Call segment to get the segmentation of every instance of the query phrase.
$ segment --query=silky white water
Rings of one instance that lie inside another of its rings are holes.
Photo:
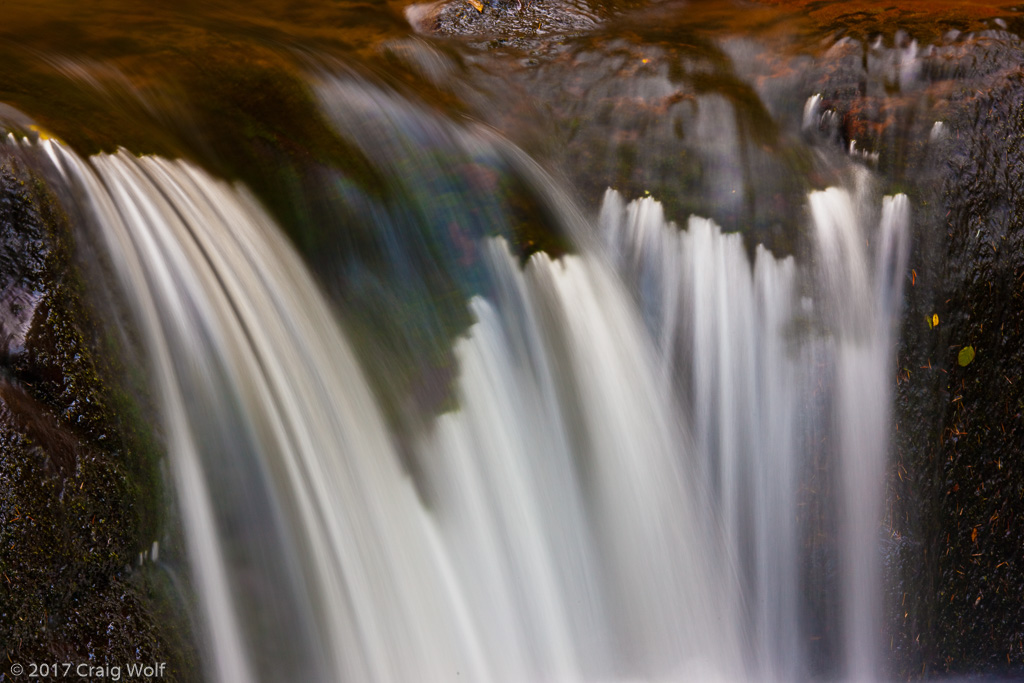
[[[881,657],[881,568],[876,548],[882,507],[892,389],[892,330],[900,302],[909,248],[909,204],[905,196],[885,197],[877,231],[866,233],[863,228],[871,211],[865,201],[866,189],[859,197],[833,188],[810,196],[818,259],[818,276],[834,334],[829,348],[835,367],[834,425],[839,437],[840,524],[843,608],[847,676],[856,681],[874,680],[883,673]]]
[[[908,246],[909,205],[905,196],[885,197],[879,220],[864,178],[854,193],[835,188],[809,195],[814,238],[811,250],[816,267],[801,274],[791,258],[780,261],[759,246],[751,267],[740,235],[723,235],[711,221],[692,217],[685,232],[666,224],[658,203],[648,198],[625,206],[616,193],[606,195],[602,217],[603,231],[614,259],[634,292],[660,350],[664,376],[676,382],[690,418],[726,546],[743,574],[740,623],[745,623],[759,677],[784,681],[802,677],[799,583],[801,555],[797,509],[808,500],[798,492],[798,478],[815,448],[833,449],[838,468],[843,632],[847,676],[857,681],[881,677],[881,576],[877,543],[889,425],[892,330],[900,303]],[[806,442],[816,434],[832,434],[832,445],[807,448]]]
[[[121,152],[84,161],[53,141],[43,147],[74,191],[82,193],[132,310],[150,360],[201,608],[209,676],[212,680],[481,681],[613,681],[798,680],[806,676],[801,570],[801,478],[816,447],[828,452],[840,485],[839,538],[846,674],[852,681],[883,677],[880,637],[881,575],[877,544],[888,433],[893,321],[901,299],[910,209],[904,196],[879,201],[865,189],[816,191],[808,197],[813,232],[804,263],[758,248],[752,265],[742,239],[696,217],[680,231],[652,198],[628,203],[611,191],[581,253],[555,260],[537,253],[522,267],[500,239],[484,244],[492,294],[467,302],[476,322],[455,346],[457,407],[421,429],[412,447],[423,476],[419,491],[403,468],[382,415],[327,301],[279,229],[243,188],[227,186],[189,164]],[[806,436],[829,434],[824,447]]]
[[[803,404],[810,384],[814,340],[798,335],[797,326],[808,313],[801,306],[797,268],[792,258],[778,260],[759,246],[752,268],[740,235],[723,235],[714,222],[692,217],[685,232],[666,222],[660,204],[647,198],[625,205],[617,193],[607,193],[600,221],[611,253],[637,296],[652,336],[657,340],[663,378],[673,383],[679,402],[693,426],[696,452],[693,469],[703,477],[729,559],[744,572],[742,594],[732,604],[734,621],[750,624],[748,634],[759,675],[778,680],[794,680],[801,659],[797,599],[800,550],[795,520],[797,476],[804,456],[798,445],[798,431],[808,427]]]

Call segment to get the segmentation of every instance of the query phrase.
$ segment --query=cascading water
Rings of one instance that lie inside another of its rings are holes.
[[[758,247],[752,266],[742,239],[696,217],[680,232],[652,198],[626,204],[614,191],[605,196],[596,241],[566,220],[583,253],[555,260],[538,253],[521,268],[500,239],[485,245],[489,292],[468,302],[476,323],[455,346],[457,408],[420,430],[412,445],[421,491],[403,468],[381,414],[327,302],[274,223],[244,190],[226,186],[189,164],[121,153],[82,160],[57,142],[40,143],[69,186],[84,196],[145,341],[159,398],[209,645],[210,674],[218,680],[482,681],[723,680],[796,680],[806,676],[801,565],[801,478],[815,449],[828,450],[841,485],[842,625],[849,679],[880,677],[878,533],[887,435],[892,322],[900,304],[910,211],[904,197],[886,198],[876,222],[871,193],[832,189],[809,196],[814,235],[806,266]]]
[[[494,305],[479,299],[472,303],[478,322],[458,348],[460,411],[440,417],[426,455],[440,518],[455,526],[444,528],[460,559],[456,564],[467,585],[477,589],[476,606],[497,600],[511,610],[478,621],[494,652],[520,652],[502,668],[513,673],[508,680],[606,680],[635,675],[651,680],[702,680],[723,676],[735,679],[739,640],[727,615],[728,594],[712,578],[717,554],[701,535],[706,526],[695,505],[695,480],[685,465],[689,439],[658,372],[653,348],[625,294],[599,260],[571,257],[558,264],[536,255],[521,273],[500,243],[490,251],[499,294]],[[562,661],[544,651],[565,643]]]
[[[624,206],[616,193],[606,195],[601,223],[613,257],[634,292],[660,350],[665,377],[672,377],[694,427],[695,439],[727,548],[743,575],[737,622],[749,624],[757,677],[783,681],[801,678],[800,572],[799,479],[811,457],[808,436],[833,433],[842,492],[841,525],[844,638],[848,675],[857,681],[880,677],[880,560],[876,550],[887,445],[892,328],[899,305],[908,249],[909,208],[905,195],[885,198],[877,230],[871,224],[871,196],[864,188],[855,196],[836,188],[810,194],[816,269],[800,273],[792,257],[779,261],[760,246],[751,267],[740,235],[725,235],[710,221],[692,217],[685,233],[665,221],[660,205],[648,198]]]
[[[660,204],[647,198],[625,205],[615,192],[605,196],[601,222],[612,255],[637,296],[652,336],[657,340],[663,376],[673,382],[679,401],[691,416],[699,458],[694,458],[695,470],[707,478],[707,489],[714,504],[730,558],[746,571],[747,606],[737,600],[735,619],[743,624],[752,618],[756,668],[779,680],[793,680],[800,657],[798,606],[798,531],[795,521],[796,489],[802,456],[797,439],[807,389],[811,384],[808,343],[795,335],[796,324],[807,315],[799,296],[797,268],[792,258],[777,260],[760,246],[752,269],[740,235],[723,235],[714,222],[692,217],[685,232],[665,220]]]
[[[479,656],[433,530],[399,464],[364,381],[315,285],[271,222],[251,199],[187,165],[123,154],[93,158],[90,166],[53,144],[63,169],[90,199],[101,232],[145,332],[157,375],[197,581],[204,604],[216,678],[225,681],[289,679],[295,676],[326,680],[439,680],[460,669],[475,681],[491,678]]]
[[[834,422],[839,442],[844,630],[847,641],[846,668],[851,680],[873,680],[882,673],[880,655],[881,594],[880,564],[876,548],[883,501],[881,483],[884,478],[891,397],[891,365],[892,329],[901,296],[908,249],[909,205],[904,194],[884,199],[878,230],[873,236],[865,232],[865,205],[837,189],[811,194],[810,204],[816,230],[819,276],[835,334],[830,350],[835,366]],[[874,254],[870,247],[872,236],[875,241]]]

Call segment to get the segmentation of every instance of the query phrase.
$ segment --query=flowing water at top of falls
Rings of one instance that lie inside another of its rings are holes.
[[[577,220],[563,216],[564,228],[583,245],[581,253],[554,259],[540,252],[521,264],[500,238],[485,241],[479,253],[488,285],[467,301],[474,323],[453,348],[455,405],[397,444],[329,303],[278,227],[243,188],[223,184],[189,163],[120,153],[82,159],[55,141],[38,143],[71,190],[82,197],[144,340],[163,421],[203,623],[209,674],[215,680],[478,681],[792,681],[810,675],[803,645],[820,628],[807,597],[809,581],[838,586],[846,677],[864,681],[883,676],[879,633],[881,479],[887,453],[892,324],[900,305],[909,216],[906,197],[877,198],[863,185],[810,194],[812,231],[806,264],[756,248],[752,263],[741,237],[696,217],[681,231],[652,198],[629,202],[609,190],[591,240]],[[842,491],[835,503],[838,578],[814,576],[804,564],[808,470],[823,461]]]

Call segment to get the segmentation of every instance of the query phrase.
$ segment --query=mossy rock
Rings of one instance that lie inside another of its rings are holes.
[[[160,535],[162,507],[157,473],[159,450],[144,425],[128,423],[127,397],[107,377],[112,368],[96,354],[98,332],[83,303],[82,285],[71,262],[71,237],[67,221],[42,183],[9,160],[0,170],[0,245],[27,255],[18,282],[38,295],[23,349],[9,355],[0,371],[0,659],[15,662],[88,662],[122,667],[130,663],[168,662],[170,680],[194,679],[197,666],[180,617],[167,607],[167,592],[156,588],[155,568],[133,569],[139,553]]]

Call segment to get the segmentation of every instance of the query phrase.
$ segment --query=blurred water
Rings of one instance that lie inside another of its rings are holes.
[[[893,334],[909,248],[909,203],[904,195],[885,198],[877,232],[870,234],[863,230],[866,210],[862,199],[834,189],[811,194],[810,203],[819,258],[818,266],[824,298],[838,336],[833,351],[836,367],[836,396],[833,419],[839,436],[840,518],[844,626],[847,674],[853,681],[873,680],[883,673],[881,657],[881,567],[876,554],[870,551],[879,534],[879,519],[883,502],[882,482],[886,465],[890,413]]]
[[[756,679],[785,681],[806,677],[801,618],[802,536],[799,510],[811,497],[798,484],[816,451],[835,458],[840,491],[843,636],[847,675],[856,680],[872,680],[880,675],[881,583],[877,541],[890,414],[889,381],[893,336],[908,248],[909,208],[905,195],[884,199],[877,230],[871,193],[864,187],[854,192],[836,188],[810,194],[816,268],[800,272],[792,258],[779,260],[760,246],[751,265],[740,236],[725,234],[706,219],[691,218],[685,233],[666,223],[660,206],[649,198],[625,206],[615,192],[607,194],[601,219],[615,258],[635,294],[660,351],[664,377],[675,380],[680,404],[692,424],[703,473],[728,555],[741,573],[738,621],[753,647],[748,658]]]
[[[398,12],[344,6],[364,32],[341,30],[343,46],[309,48],[312,20],[274,18],[258,32],[246,23],[223,63],[245,45],[283,73],[300,65],[303,103],[281,128],[257,126],[281,113],[270,106],[235,126],[250,104],[248,91],[228,108],[223,127],[246,131],[247,139],[207,131],[222,111],[173,94],[217,82],[228,93],[238,70],[194,81],[180,65],[145,66],[164,38],[108,61],[49,56],[40,62],[123,118],[145,119],[144,132],[83,124],[81,151],[117,135],[166,155],[137,157],[125,150],[83,158],[56,140],[17,144],[53,172],[101,246],[140,333],[159,402],[200,608],[210,680],[483,681],[796,681],[821,675],[811,650],[824,639],[838,659],[824,673],[853,681],[885,679],[880,528],[890,418],[893,330],[901,303],[910,218],[906,196],[882,197],[867,172],[821,150],[909,138],[904,129],[864,126],[877,140],[841,129],[843,93],[819,95],[795,75],[811,58],[787,56],[772,64],[763,43],[710,37],[724,21],[709,8],[705,35],[671,2],[664,19],[619,31],[603,10],[592,14],[594,35],[542,44],[537,65],[410,35]],[[838,41],[818,65],[834,81],[867,82],[873,96],[923,89],[925,49],[902,35],[893,48]],[[300,149],[302,176],[260,145],[269,139]],[[214,179],[220,162],[260,194]],[[799,138],[817,154],[813,173],[800,167]],[[905,124],[941,132],[930,111]],[[281,31],[302,49],[265,49]],[[391,86],[373,69],[392,58]],[[851,156],[868,167],[880,163],[873,152]],[[289,89],[271,78],[270,99]]]
[[[609,190],[597,223],[601,237],[554,205],[583,251],[555,260],[538,253],[522,266],[500,238],[480,245],[487,294],[468,301],[475,322],[454,348],[456,407],[420,429],[411,447],[418,474],[415,484],[327,301],[280,231],[244,189],[223,184],[190,164],[120,153],[83,160],[58,143],[44,140],[39,146],[86,205],[144,337],[160,400],[206,630],[211,678],[224,681],[263,680],[440,681],[456,676],[485,681],[716,680],[795,680],[807,677],[799,506],[806,502],[799,478],[817,448],[834,460],[839,487],[843,637],[849,680],[873,680],[882,675],[879,635],[880,573],[876,547],[888,429],[891,329],[900,301],[910,208],[902,195],[879,202],[867,184],[810,194],[812,268],[757,247],[752,264],[742,240],[697,217],[681,232],[651,198],[628,203]]]
[[[779,260],[760,246],[751,265],[740,234],[723,234],[718,226],[703,218],[691,218],[685,231],[666,221],[661,206],[651,198],[625,204],[614,191],[606,194],[601,221],[617,265],[637,294],[648,328],[658,345],[662,376],[673,383],[677,398],[693,425],[697,455],[691,467],[706,479],[709,502],[716,512],[728,558],[744,573],[742,594],[735,598],[733,619],[742,624],[752,638],[754,667],[773,680],[792,680],[800,673],[801,647],[798,595],[800,560],[796,514],[798,475],[805,459],[799,435],[817,415],[807,415],[807,396],[816,379],[814,367],[815,340],[799,334],[795,327],[805,314],[799,294],[800,276],[793,258]]]

